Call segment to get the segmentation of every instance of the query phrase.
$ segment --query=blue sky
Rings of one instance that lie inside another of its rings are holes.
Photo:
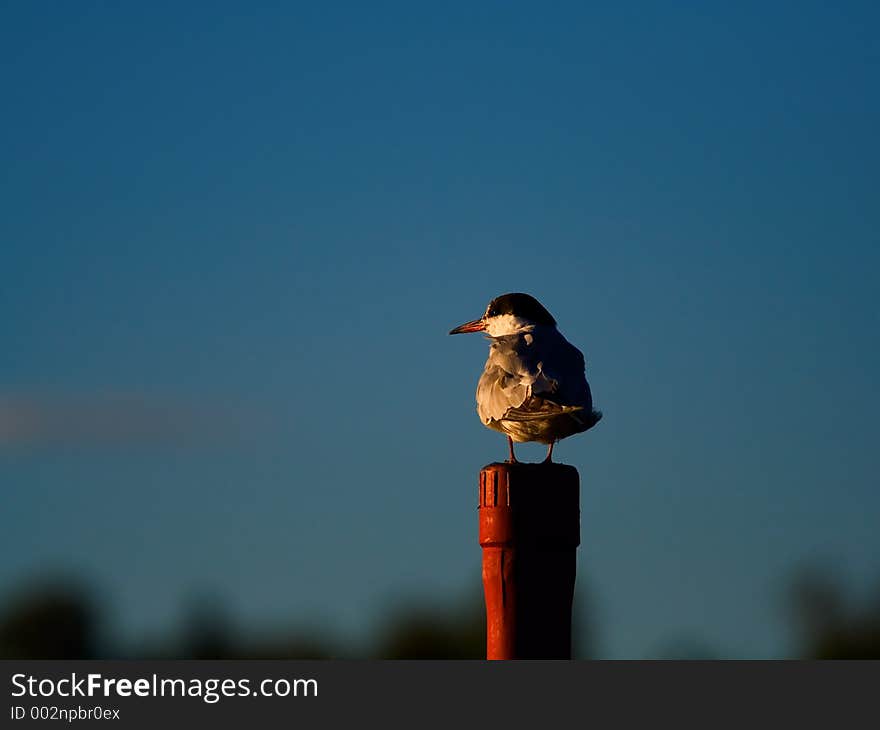
[[[389,604],[415,594],[453,601],[479,583],[475,504],[477,470],[506,453],[503,438],[479,426],[472,395],[487,349],[478,337],[447,338],[448,328],[479,315],[491,297],[509,290],[537,295],[586,355],[595,401],[606,417],[595,430],[560,444],[556,456],[581,470],[583,521],[580,575],[594,594],[604,656],[645,657],[677,637],[696,637],[727,656],[783,656],[791,651],[782,611],[786,579],[805,560],[829,562],[857,592],[880,574],[877,424],[880,113],[876,7],[868,3],[616,4],[449,3],[69,4],[19,2],[0,9],[2,136],[0,140],[0,326],[7,353],[0,361],[0,470],[5,507],[0,516],[0,591],[50,569],[79,573],[107,592],[119,633],[136,637],[174,623],[188,594],[217,594],[248,626],[302,619],[355,638],[366,636]]]

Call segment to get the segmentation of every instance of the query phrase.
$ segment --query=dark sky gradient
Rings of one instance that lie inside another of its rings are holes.
[[[879,11],[875,3],[613,3],[313,3],[16,3],[0,9],[0,325],[4,354],[0,361],[0,592],[50,568],[79,572],[107,592],[124,636],[160,630],[177,619],[185,596],[210,592],[253,626],[294,617],[362,638],[396,597],[426,594],[452,600],[480,580],[475,508],[477,469],[506,455],[503,438],[479,426],[472,399],[487,348],[479,336],[448,338],[449,328],[481,314],[489,298],[506,291],[532,292],[553,312],[563,333],[584,350],[601,425],[558,446],[557,457],[580,468],[584,487],[581,576],[595,594],[603,656],[646,657],[677,637],[696,637],[729,657],[785,656],[791,651],[780,604],[790,572],[806,560],[826,561],[856,588],[880,574],[878,463],[880,342]]]

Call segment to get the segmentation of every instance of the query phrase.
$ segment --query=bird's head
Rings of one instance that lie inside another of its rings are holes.
[[[471,333],[484,331],[489,337],[497,337],[531,331],[538,325],[555,327],[556,322],[544,306],[533,297],[523,293],[508,293],[495,298],[490,302],[481,318],[461,325],[451,330],[449,334]]]

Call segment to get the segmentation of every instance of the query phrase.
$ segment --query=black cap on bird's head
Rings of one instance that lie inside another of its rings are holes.
[[[536,324],[555,326],[556,322],[547,309],[536,299],[529,294],[521,293],[508,293],[495,298],[489,303],[485,317],[509,314]]]
[[[498,296],[490,302],[482,318],[464,324],[451,330],[449,334],[454,334],[483,331],[487,329],[487,323],[493,318],[509,315],[517,319],[536,325],[555,326],[556,322],[550,313],[539,301],[530,295],[523,293],[509,293]]]

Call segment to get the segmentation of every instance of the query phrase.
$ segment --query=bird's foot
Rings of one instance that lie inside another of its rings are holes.
[[[515,455],[514,450],[513,443],[512,439],[508,436],[509,454],[509,458],[506,462],[512,464],[519,463]]]
[[[551,442],[549,446],[547,454],[545,458],[542,463],[547,464],[553,463],[552,460],[552,455],[555,442]]]

